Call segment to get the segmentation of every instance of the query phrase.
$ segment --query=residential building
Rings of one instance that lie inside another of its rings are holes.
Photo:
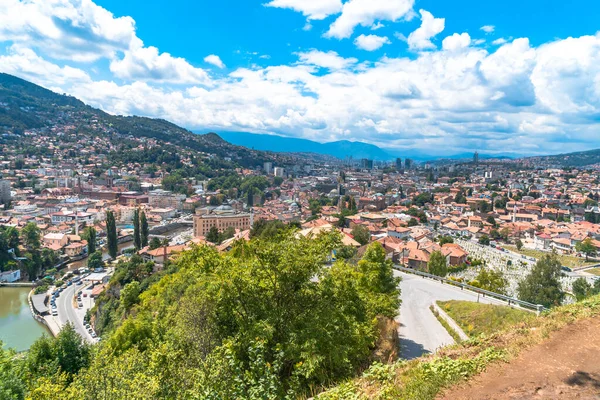
[[[285,173],[285,172],[284,168],[279,167],[275,167],[274,170],[274,174],[276,177],[280,177],[283,178]]]
[[[0,204],[6,204],[10,202],[11,200],[11,185],[9,181],[5,180],[0,180]]]
[[[148,192],[148,203],[151,207],[156,208],[172,208],[178,210],[182,210],[184,201],[185,201],[187,196],[182,194],[176,194],[165,190],[159,189]]]

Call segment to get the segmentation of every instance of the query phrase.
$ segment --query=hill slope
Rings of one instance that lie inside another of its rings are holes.
[[[340,141],[325,143],[321,143],[305,139],[284,137],[273,135],[247,133],[245,132],[221,132],[220,134],[225,140],[238,145],[259,150],[282,152],[310,152],[332,156],[342,159],[351,156],[355,159],[360,159],[365,158],[384,161],[392,159],[394,157],[375,145],[360,142]]]
[[[528,158],[535,163],[550,165],[557,165],[571,167],[583,167],[596,164],[600,164],[600,149],[596,149],[587,151],[570,153]]]
[[[320,400],[365,399],[423,400],[436,398],[445,390],[448,399],[508,399],[508,394],[513,394],[513,398],[591,398],[584,396],[591,391],[597,393],[600,386],[600,372],[597,361],[600,348],[591,335],[600,328],[600,296],[596,296],[579,303],[557,308],[542,316],[516,325],[502,332],[476,338],[451,347],[441,349],[437,354],[408,362],[401,361],[389,366],[375,364],[363,374],[362,378],[351,380],[316,397]],[[469,388],[455,387],[467,382],[474,378]],[[520,378],[511,372],[513,368],[523,374]],[[564,367],[556,368],[562,362],[566,363]],[[507,392],[509,385],[514,392]],[[556,395],[560,390],[564,394]]]
[[[4,73],[0,73],[0,133],[13,133],[19,135],[29,129],[46,129],[54,126],[69,125],[76,126],[79,133],[89,132],[90,135],[113,134],[155,139],[187,149],[216,155],[222,158],[229,157],[242,166],[255,166],[267,161],[277,161],[281,163],[294,162],[298,157],[308,158],[308,156],[277,155],[249,149],[229,143],[214,133],[199,135],[165,120],[134,116],[118,116],[90,107],[74,97],[58,94],[27,81]]]

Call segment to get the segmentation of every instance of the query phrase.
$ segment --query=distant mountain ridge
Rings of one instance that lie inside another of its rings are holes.
[[[559,165],[567,167],[583,167],[598,164],[600,164],[600,149],[569,153],[545,156],[529,157],[527,159],[535,160],[539,160],[545,163],[550,164]]]
[[[218,134],[224,139],[230,143],[258,150],[277,152],[312,153],[316,153],[335,157],[342,159],[349,157],[356,159],[368,158],[373,160],[384,161],[391,160],[396,157],[376,146],[371,144],[360,142],[354,142],[345,140],[325,143],[318,142],[306,139],[285,137],[274,135],[249,133],[245,132],[219,132]]]

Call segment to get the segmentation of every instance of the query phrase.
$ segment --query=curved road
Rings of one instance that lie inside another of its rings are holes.
[[[85,285],[70,285],[60,295],[56,301],[58,316],[53,318],[57,319],[61,327],[67,324],[67,322],[71,322],[73,325],[77,333],[86,341],[90,343],[95,341],[83,325],[83,319],[87,309],[91,301],[89,297],[83,298],[85,308],[81,309],[73,307],[73,300],[76,293],[81,290],[84,290]]]
[[[493,304],[506,304],[494,299],[480,297],[479,300],[477,294],[414,275],[402,273],[395,271],[395,275],[403,277],[400,285],[402,302],[398,319],[400,326],[399,332],[401,349],[400,354],[402,359],[413,359],[429,353],[434,353],[437,349],[454,343],[453,339],[438,321],[429,308],[434,301],[461,300]]]

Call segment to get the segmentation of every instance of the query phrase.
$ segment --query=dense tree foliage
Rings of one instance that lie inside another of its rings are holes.
[[[93,227],[86,227],[82,235],[82,239],[86,240],[88,242],[87,244],[88,254],[93,254],[96,250],[96,241],[97,233],[95,228]]]
[[[284,229],[275,239],[256,238],[249,242],[238,241],[230,253],[220,254],[209,246],[197,247],[180,255],[170,270],[159,273],[161,280],[145,285],[149,272],[141,259],[119,265],[104,296],[111,296],[115,305],[109,313],[114,329],[94,351],[91,361],[80,346],[73,346],[74,352],[64,352],[73,358],[70,370],[57,363],[31,380],[19,364],[13,372],[13,360],[0,369],[3,378],[2,390],[16,390],[22,398],[36,392],[53,398],[110,399],[200,398],[209,399],[290,399],[311,395],[327,385],[351,376],[368,364],[379,337],[377,318],[395,318],[399,307],[398,281],[381,245],[377,243],[371,245],[357,266],[340,261],[329,264],[332,251],[341,246],[341,236],[334,232],[310,239],[297,236],[293,230]],[[49,350],[52,346],[40,342],[34,346],[34,353],[51,354],[54,361],[62,359]],[[106,299],[100,298],[98,306],[108,309]]]
[[[447,264],[447,260],[445,256],[439,251],[435,251],[431,253],[429,262],[428,263],[428,270],[430,274],[442,277],[446,276],[448,272]]]
[[[469,282],[470,285],[473,286],[496,293],[506,295],[506,291],[508,287],[508,281],[504,277],[503,273],[499,271],[491,270],[485,269],[487,268],[482,268],[474,280]]]
[[[111,211],[107,211],[106,221],[107,237],[107,246],[109,254],[113,259],[117,257],[118,249],[118,238],[117,234],[116,223],[114,215]]]
[[[365,245],[369,243],[371,238],[370,232],[368,228],[362,225],[356,225],[352,230],[352,235],[354,239],[355,240],[362,245]]]
[[[536,264],[529,275],[518,285],[518,294],[520,299],[535,304],[539,304],[546,307],[557,306],[561,304],[565,296],[559,279],[561,275],[561,264],[556,254],[544,255]]]

